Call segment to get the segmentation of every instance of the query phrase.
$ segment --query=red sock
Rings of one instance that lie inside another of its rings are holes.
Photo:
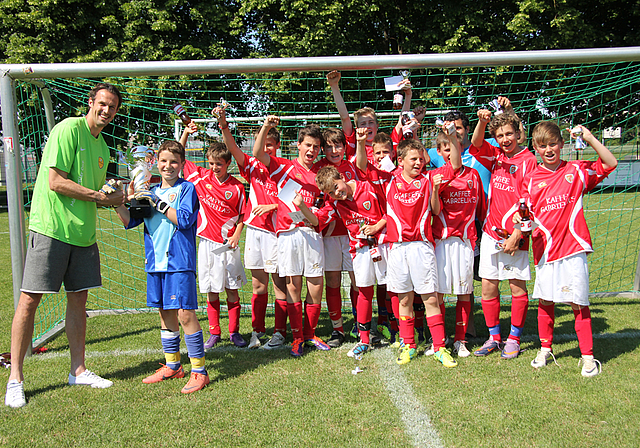
[[[220,304],[219,300],[212,302],[207,301],[207,315],[209,323],[209,332],[214,335],[221,335],[220,320]]]
[[[380,325],[386,323],[388,320],[388,314],[391,310],[387,309],[386,300],[387,295],[386,292],[386,285],[378,285],[376,288],[376,295],[378,310],[377,324]]]
[[[416,348],[415,337],[414,331],[415,319],[411,317],[405,316],[400,316],[399,321],[399,326],[400,336],[403,340],[404,344],[409,346],[412,348]]]
[[[341,310],[342,308],[342,299],[341,294],[340,287],[334,288],[327,286],[326,289],[326,302],[331,322],[333,329],[344,333],[342,314]]]
[[[496,341],[501,342],[499,314],[500,314],[500,301],[499,296],[491,299],[481,301],[486,324],[490,331],[491,338]]]
[[[578,339],[580,350],[582,355],[593,355],[593,340],[590,308],[586,306],[578,310],[573,310],[575,318],[575,328]]]
[[[471,301],[465,301],[458,299],[456,306],[456,321],[455,334],[454,341],[464,341],[467,330],[468,325],[471,312],[471,308],[472,304]]]
[[[525,294],[520,296],[512,296],[511,317],[511,324],[518,328],[522,328],[525,324],[528,308],[528,296],[529,295]]]
[[[370,329],[372,316],[372,302],[374,291],[372,286],[367,287],[359,287],[359,294],[357,306],[357,318],[360,331],[359,331],[361,342],[368,344],[370,343]],[[361,330],[360,325],[367,327],[369,330]]]
[[[540,341],[542,347],[551,349],[553,340],[553,331],[555,318],[554,314],[555,308],[555,304],[545,305],[539,302],[538,311],[538,328]]]
[[[438,351],[440,348],[445,346],[445,338],[446,338],[444,322],[444,318],[443,314],[434,315],[427,318],[427,324],[429,328],[433,341],[434,351]]]
[[[291,329],[292,335],[294,339],[303,339],[303,335],[302,330],[303,326],[302,307],[302,302],[298,302],[296,303],[287,303],[287,310],[289,318]]]
[[[251,299],[252,311],[252,327],[254,332],[261,333],[266,333],[266,310],[268,302],[268,292],[263,294],[253,294]]]
[[[315,335],[315,331],[318,323],[321,310],[321,304],[310,304],[305,302],[305,308],[304,329],[303,333],[304,335],[304,339],[312,339]]]
[[[286,336],[287,309],[287,304],[286,300],[280,300],[276,299],[274,304],[275,310],[275,316],[274,331],[281,332],[282,336]]]
[[[229,322],[228,325],[230,334],[239,332],[239,321],[241,309],[240,301],[235,302],[231,302],[227,299],[228,313]]]

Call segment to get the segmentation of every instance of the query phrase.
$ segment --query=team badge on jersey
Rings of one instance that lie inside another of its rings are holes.
[[[403,184],[401,183],[396,183],[396,187],[400,190],[404,189],[403,188]]]
[[[467,180],[467,184],[469,189],[473,189],[473,187],[474,185],[472,180]]]
[[[296,173],[296,177],[302,179],[302,174],[300,173]]]
[[[567,174],[565,175],[565,179],[568,183],[572,183],[574,179],[574,175],[572,174]]]
[[[177,193],[171,193],[168,198],[170,200],[168,201],[172,203],[176,200],[177,196]]]
[[[233,194],[231,191],[225,191],[225,199],[227,200],[231,199],[231,198]]]
[[[102,169],[104,166],[104,161],[102,157],[98,157],[98,165],[99,169]]]
[[[210,190],[212,190],[212,188],[213,188],[211,184],[207,183],[206,185],[205,183],[206,188]]]
[[[412,182],[413,186],[419,189],[420,187],[421,189],[421,181],[417,179]]]
[[[538,184],[538,188],[541,189],[547,186],[547,183],[544,181],[543,181]]]
[[[364,201],[362,205],[365,210],[369,211],[371,208],[371,201]]]
[[[347,179],[347,180],[351,180],[352,176],[352,173],[350,171],[346,171],[344,174]]]
[[[509,169],[510,174],[515,174],[517,172],[518,168],[518,166],[516,165],[511,165]]]

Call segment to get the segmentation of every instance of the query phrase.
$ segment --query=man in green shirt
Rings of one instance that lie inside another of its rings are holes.
[[[63,282],[68,300],[65,322],[71,357],[69,384],[105,388],[113,383],[87,370],[85,364],[86,304],[89,289],[101,286],[100,264],[96,238],[97,206],[118,206],[124,202],[124,192],[118,189],[107,194],[100,188],[104,185],[110,152],[100,132],[115,118],[122,100],[120,92],[110,84],[100,83],[89,92],[89,111],[85,117],[66,119],[53,128],[45,147],[35,187],[30,220],[30,231],[20,299],[12,322],[11,353],[11,371],[4,403],[14,409],[26,405],[23,380],[23,361],[33,335],[35,313],[43,294],[59,292]]]

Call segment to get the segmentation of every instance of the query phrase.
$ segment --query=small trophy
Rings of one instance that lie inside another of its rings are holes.
[[[571,130],[571,132],[575,137],[575,142],[574,146],[575,150],[581,150],[586,149],[587,145],[582,136],[582,129],[578,125]]]
[[[149,190],[149,184],[151,177],[151,169],[155,163],[155,155],[154,151],[146,146],[141,146],[131,148],[121,155],[121,162],[127,165],[130,171],[130,175],[134,188],[134,193],[137,193]],[[131,201],[130,212],[131,217],[136,218],[141,218],[150,217],[152,212],[152,207],[147,199],[137,199],[133,198]]]
[[[489,104],[494,110],[494,115],[499,115],[503,113],[504,111],[502,107],[499,103],[497,99],[493,99]]]
[[[456,129],[455,124],[454,122],[450,122],[446,129],[447,136],[448,135],[453,135],[456,133]],[[441,118],[437,118],[435,122],[436,126],[441,128],[444,126],[445,122]]]

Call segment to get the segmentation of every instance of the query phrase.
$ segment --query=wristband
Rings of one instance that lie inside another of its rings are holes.
[[[157,211],[163,214],[167,214],[166,213],[170,207],[169,204],[161,200],[159,200],[156,205],[156,207],[155,207]]]
[[[228,129],[228,122],[225,126],[221,126],[219,122],[218,125],[218,126],[220,130],[223,130]]]

